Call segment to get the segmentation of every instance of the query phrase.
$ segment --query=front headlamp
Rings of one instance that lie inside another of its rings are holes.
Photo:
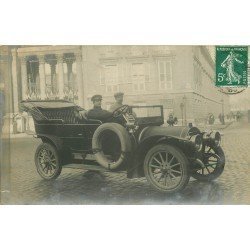
[[[216,146],[219,146],[221,142],[221,134],[217,131],[215,132],[213,131],[210,136],[210,137],[214,142]]]
[[[201,151],[203,146],[203,142],[202,137],[201,135],[195,135],[191,137],[190,140],[191,141],[193,142],[197,151]]]

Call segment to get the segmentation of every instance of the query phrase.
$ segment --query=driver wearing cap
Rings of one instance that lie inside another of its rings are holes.
[[[101,108],[102,100],[102,96],[100,95],[95,95],[93,96],[92,96],[91,100],[93,103],[93,108],[88,111],[87,113],[87,117],[90,119],[97,119],[103,121],[105,121],[112,117],[112,113],[108,111]]]
[[[120,92],[118,92],[114,94],[114,97],[116,101],[114,104],[112,104],[109,110],[111,112],[113,112],[122,106],[123,106],[123,99],[124,93]]]

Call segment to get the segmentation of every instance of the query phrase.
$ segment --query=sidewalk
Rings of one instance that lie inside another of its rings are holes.
[[[230,126],[235,122],[233,121],[229,122],[226,122],[225,125],[220,124],[206,125],[198,125],[197,127],[201,129],[205,129],[218,130],[223,130]]]
[[[35,133],[30,131],[31,132],[23,133],[19,133],[15,134],[11,133],[10,134],[4,133],[3,132],[2,137],[3,139],[7,139],[11,138],[9,139],[16,138],[32,138]]]

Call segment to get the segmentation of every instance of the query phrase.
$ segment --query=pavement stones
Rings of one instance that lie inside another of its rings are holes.
[[[250,156],[249,152],[250,144],[250,124],[233,123],[223,130],[223,139],[222,146],[225,152],[226,158],[226,165],[223,173],[216,181],[209,183],[203,183],[192,179],[185,190],[181,193],[169,196],[156,192],[150,187],[145,178],[135,179],[126,179],[126,173],[108,173],[110,172],[86,174],[83,170],[69,169],[64,169],[58,179],[53,181],[49,181],[42,180],[36,171],[34,161],[34,154],[37,147],[41,142],[37,139],[30,137],[11,138],[11,155],[10,190],[9,196],[7,204],[178,204],[250,204]]]

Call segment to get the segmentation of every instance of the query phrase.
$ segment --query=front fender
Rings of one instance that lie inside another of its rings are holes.
[[[164,135],[154,135],[156,136],[151,136],[147,137],[138,144],[138,148],[137,149],[139,152],[146,148],[147,149],[149,150],[152,147],[158,144],[166,144],[174,146],[178,148],[188,157],[193,157],[195,154],[195,148],[191,141],[179,137]]]
[[[158,144],[168,144],[176,147],[180,149],[187,157],[187,158],[191,158],[195,156],[195,152],[194,147],[190,146],[190,141],[179,138],[173,136],[169,136],[155,135],[153,136],[148,136],[143,139],[145,140],[141,140],[138,144],[135,151],[133,153],[133,164],[130,164],[132,165],[128,167],[128,172],[127,174],[128,178],[139,177],[140,177],[144,176],[143,167],[143,163],[146,155],[149,150],[154,146]]]
[[[49,143],[55,147],[59,155],[59,160],[62,165],[65,165],[71,163],[73,158],[70,150],[68,147],[63,146],[63,142],[62,139],[55,136],[50,135],[46,134],[39,134],[34,137],[39,138],[44,142],[42,143]]]
[[[44,134],[39,134],[37,135],[36,136],[36,137],[41,139],[43,142],[47,142],[50,143],[55,146],[58,151],[61,151],[63,148],[63,143],[62,139],[52,135]]]
[[[195,134],[199,134],[200,132],[200,130],[199,129],[195,127],[177,126],[160,127],[158,126],[151,126],[143,129],[140,133],[138,138],[138,142],[140,143],[148,138],[156,136],[169,138],[173,138],[186,140],[188,135],[189,136]]]

